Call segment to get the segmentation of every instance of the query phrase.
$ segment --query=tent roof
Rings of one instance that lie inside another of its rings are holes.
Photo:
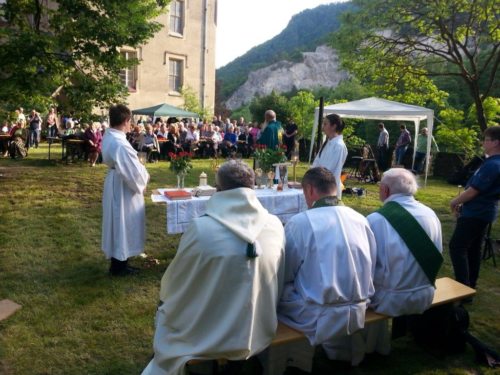
[[[403,120],[410,121],[421,120],[433,117],[433,110],[422,107],[392,101],[373,97],[344,103],[335,104],[324,107],[324,114],[334,113],[346,118],[384,119],[389,120]]]
[[[190,117],[200,117],[197,113],[192,112],[181,109],[168,104],[159,104],[151,107],[133,110],[131,111],[135,115],[148,115],[156,117],[162,116],[177,117],[183,118]]]

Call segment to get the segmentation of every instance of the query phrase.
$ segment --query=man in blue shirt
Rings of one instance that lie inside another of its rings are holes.
[[[485,130],[484,134],[483,147],[487,158],[467,183],[465,191],[450,202],[452,212],[459,214],[455,230],[449,244],[451,258],[456,280],[475,289],[479,273],[481,258],[481,247],[487,226],[496,219],[500,194],[500,126],[493,126]]]
[[[222,142],[220,145],[221,152],[223,157],[228,157],[231,152],[236,151],[236,147],[237,137],[235,133],[234,134],[234,129],[233,125],[229,125],[225,134]]]

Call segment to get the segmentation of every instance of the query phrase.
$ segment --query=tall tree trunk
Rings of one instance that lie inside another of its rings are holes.
[[[484,111],[483,101],[480,92],[478,81],[469,82],[469,85],[472,97],[473,97],[476,109],[476,117],[481,130],[482,131],[486,130],[487,126],[487,120]]]

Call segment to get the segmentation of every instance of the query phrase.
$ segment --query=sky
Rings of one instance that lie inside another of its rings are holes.
[[[216,44],[216,68],[222,67],[254,47],[261,44],[277,35],[286,27],[292,16],[306,9],[314,8],[320,5],[341,2],[346,0],[218,0],[218,10]]]

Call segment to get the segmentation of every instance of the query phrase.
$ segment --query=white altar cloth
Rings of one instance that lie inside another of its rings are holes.
[[[167,220],[166,227],[168,234],[172,234],[183,233],[188,227],[192,219],[200,216],[204,214],[206,210],[206,203],[210,197],[193,197],[187,200],[170,200],[164,196],[164,192],[168,190],[177,190],[175,189],[158,189],[159,194],[154,194],[150,196],[154,203],[166,202]],[[288,189],[279,192],[273,189],[265,189],[255,189],[256,195],[263,206],[271,213],[279,217],[283,224],[296,214],[306,210],[307,206],[301,189]],[[188,191],[192,189],[184,189]]]

